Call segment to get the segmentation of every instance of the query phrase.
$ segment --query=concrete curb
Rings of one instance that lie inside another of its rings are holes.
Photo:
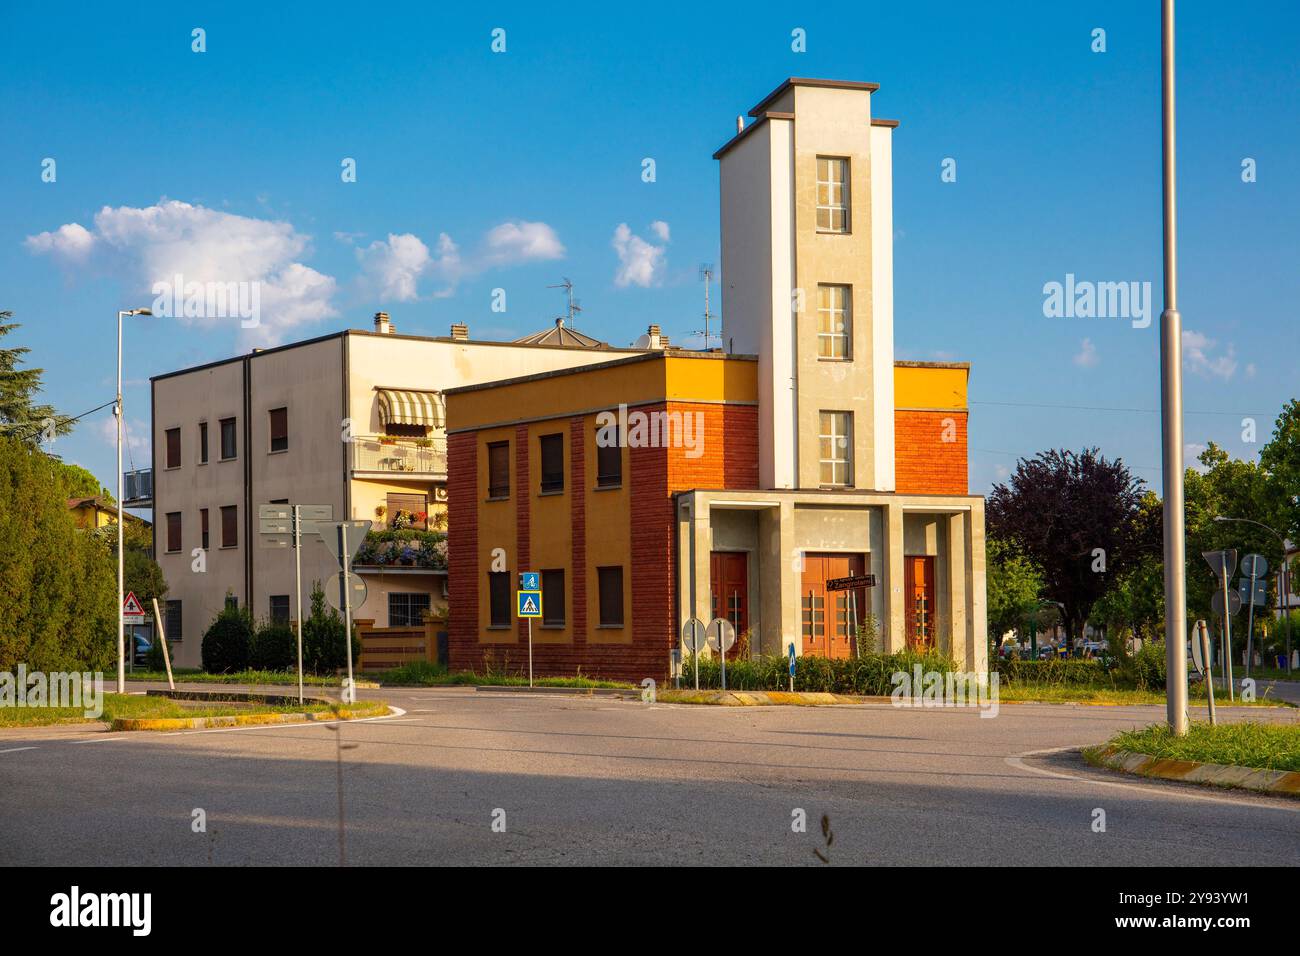
[[[332,712],[261,714],[248,714],[206,717],[182,718],[116,718],[108,728],[112,731],[168,731],[225,727],[250,726],[286,723],[322,722],[361,719],[382,716],[391,710],[387,707],[346,714]]]
[[[474,685],[475,692],[499,692],[528,694],[613,697],[618,698],[626,697],[639,699],[641,691],[633,688],[597,688],[542,686],[529,687],[525,685]]]
[[[800,706],[821,706],[859,704],[870,702],[889,702],[889,697],[866,697],[820,692],[735,691],[707,690],[697,691],[684,689],[660,691],[657,696],[658,702],[704,705],[729,706],[772,706],[777,705]]]
[[[1126,751],[1108,745],[1104,747],[1085,749],[1084,754],[1089,761],[1114,770],[1145,777],[1214,785],[1300,798],[1300,772],[1273,770],[1160,758],[1145,754]]]

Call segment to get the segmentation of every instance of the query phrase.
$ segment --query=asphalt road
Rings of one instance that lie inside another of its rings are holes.
[[[994,720],[971,711],[894,709],[887,704],[816,708],[772,707],[728,708],[477,692],[460,688],[380,692],[404,716],[341,725],[345,847],[348,864],[820,864],[815,848],[836,864],[1296,865],[1300,860],[1300,801],[1147,782],[1089,768],[1069,749],[1102,742],[1117,731],[1163,719],[1159,708],[1004,705]],[[339,861],[339,731],[318,724],[163,734],[115,734],[78,729],[0,730],[0,865],[336,865]],[[1296,720],[1300,712],[1256,709],[1251,718]],[[824,814],[835,837],[828,849],[819,824]],[[808,817],[806,833],[791,829],[798,809]],[[206,814],[206,832],[194,832],[194,810]],[[1098,807],[1105,812],[1105,832],[1093,831]]]

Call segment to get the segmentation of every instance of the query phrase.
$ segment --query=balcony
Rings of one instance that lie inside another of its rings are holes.
[[[153,507],[153,483],[152,468],[125,472],[123,476],[123,506],[129,508],[145,509]]]
[[[353,476],[374,477],[390,477],[398,475],[445,478],[447,469],[446,438],[441,436],[421,440],[399,439],[382,436],[354,436],[350,443],[351,457],[350,467]]]

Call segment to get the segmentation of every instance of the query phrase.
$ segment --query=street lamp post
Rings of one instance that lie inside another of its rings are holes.
[[[117,384],[114,411],[116,422],[117,468],[117,630],[118,657],[117,693],[125,693],[125,632],[123,615],[124,593],[123,474],[122,450],[124,426],[122,384],[122,358],[123,320],[125,316],[152,315],[149,309],[119,310],[117,314]]]
[[[1278,604],[1282,614],[1283,625],[1286,630],[1286,671],[1291,671],[1291,633],[1289,599],[1290,589],[1289,570],[1287,560],[1287,547],[1285,536],[1273,528],[1257,520],[1222,516],[1216,516],[1213,521],[1221,522],[1247,523],[1266,530],[1278,539],[1282,554],[1279,570],[1279,597]]]
[[[1185,537],[1181,363],[1181,318],[1177,308],[1177,270],[1174,20],[1174,0],[1162,0],[1162,87],[1164,306],[1161,317],[1162,474],[1164,497],[1164,575],[1166,614],[1165,629],[1167,676],[1167,721],[1176,737],[1188,733],[1187,701]]]

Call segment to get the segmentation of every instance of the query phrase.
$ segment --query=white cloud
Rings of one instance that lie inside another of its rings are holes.
[[[290,223],[237,215],[174,200],[164,200],[150,207],[104,207],[95,215],[93,233],[74,223],[28,238],[27,245],[34,253],[50,255],[64,266],[81,265],[92,253],[100,264],[126,277],[139,294],[152,291],[155,283],[171,283],[178,274],[189,283],[256,283],[260,290],[262,314],[258,328],[247,330],[247,337],[266,345],[282,340],[291,327],[337,315],[331,303],[336,280],[297,261],[308,253],[311,238],[296,231]],[[226,316],[178,317],[188,323],[234,323],[240,320]]]
[[[668,224],[664,221],[660,220],[656,220],[650,224],[650,228],[661,241],[666,242],[670,241],[670,229]]]
[[[1084,368],[1091,368],[1096,366],[1100,360],[1096,349],[1090,338],[1084,338],[1081,343],[1080,351],[1073,358],[1074,365]]]
[[[633,234],[625,222],[616,227],[612,240],[612,245],[618,256],[620,265],[615,274],[615,285],[621,288],[631,285],[647,287],[660,283],[666,266],[666,246],[652,244]],[[666,243],[668,227],[666,223],[657,222],[650,227]],[[657,225],[662,225],[662,230],[658,229]]]
[[[363,271],[364,279],[375,295],[386,301],[410,302],[418,298],[417,279],[434,263],[428,247],[417,237],[410,233],[398,235],[389,233],[387,241],[374,241],[366,249],[357,249],[356,254]]]
[[[124,451],[147,453],[149,449],[149,422],[141,420],[127,420],[125,424],[123,445]],[[108,416],[99,420],[98,427],[98,432],[101,439],[110,446],[116,447],[116,417],[111,412]]]
[[[1253,363],[1248,363],[1245,368],[1245,374],[1247,378],[1252,379],[1254,378],[1257,372],[1257,366]]]
[[[483,266],[511,265],[534,261],[562,259],[566,251],[554,230],[547,223],[519,221],[502,223],[490,230],[486,237],[480,260]]]
[[[1232,378],[1238,366],[1235,356],[1235,349],[1230,343],[1223,354],[1216,355],[1217,341],[1209,338],[1201,333],[1185,329],[1182,334],[1183,364],[1190,372],[1206,377],[1216,377],[1226,381]]]

